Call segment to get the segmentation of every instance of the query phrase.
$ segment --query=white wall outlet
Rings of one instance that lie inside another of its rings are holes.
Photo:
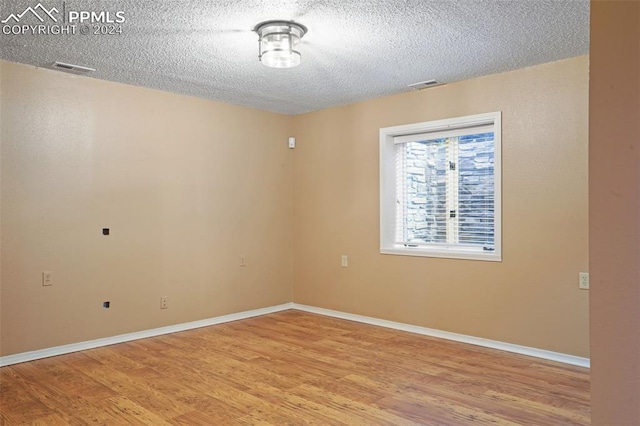
[[[246,257],[245,255],[241,255],[239,259],[239,266],[242,267],[246,266]]]
[[[45,286],[52,286],[53,284],[53,272],[49,271],[46,271],[42,272],[42,285]]]
[[[163,309],[167,309],[168,307],[168,296],[163,296],[162,298],[161,296],[160,308]]]
[[[589,277],[589,273],[584,272],[580,272],[579,275],[579,288],[582,289],[588,290],[590,288]]]
[[[346,255],[342,255],[341,258],[341,267],[348,267],[348,256]]]

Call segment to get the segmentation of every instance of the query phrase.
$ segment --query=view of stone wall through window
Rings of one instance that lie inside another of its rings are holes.
[[[399,179],[402,184],[404,193],[401,198],[400,213],[403,226],[399,238],[406,242],[425,243],[446,243],[480,245],[491,251],[494,244],[494,144],[493,132],[451,138],[411,142],[401,145],[399,153],[403,166]],[[452,197],[458,204],[447,204],[447,191],[454,191],[457,185],[457,194]],[[447,225],[447,221],[453,219],[457,225],[454,235]]]

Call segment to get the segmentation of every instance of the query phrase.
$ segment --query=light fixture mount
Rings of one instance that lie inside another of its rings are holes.
[[[259,37],[259,52],[258,59],[266,66],[276,68],[291,68],[299,65],[301,61],[301,55],[298,48],[302,38],[307,32],[307,28],[303,25],[292,21],[280,20],[270,20],[259,23],[253,28]]]

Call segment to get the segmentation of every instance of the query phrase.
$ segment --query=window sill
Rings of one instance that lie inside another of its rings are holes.
[[[461,251],[449,249],[439,250],[420,248],[391,247],[393,248],[380,248],[380,254],[393,255],[427,257],[457,259],[482,261],[501,262],[502,260],[500,253],[492,252],[481,252]]]

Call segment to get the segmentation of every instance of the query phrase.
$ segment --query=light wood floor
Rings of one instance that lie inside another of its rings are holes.
[[[338,425],[462,425],[469,424],[584,425],[590,423],[589,370],[523,356],[290,310],[275,314],[0,368],[1,410],[0,424],[82,425],[86,424],[207,425],[291,425],[301,424]]]

